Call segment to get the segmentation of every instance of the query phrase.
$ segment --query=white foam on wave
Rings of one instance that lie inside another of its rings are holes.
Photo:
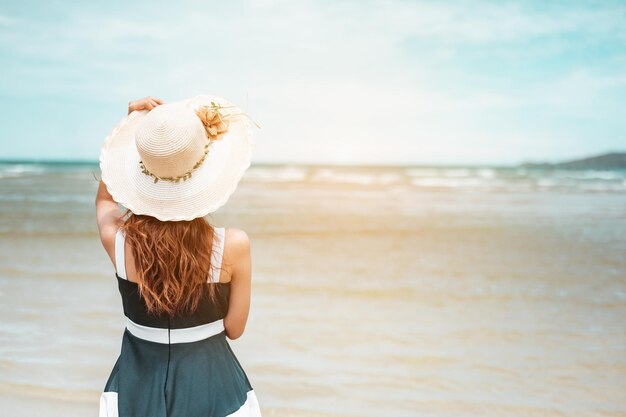
[[[405,175],[409,177],[435,177],[440,175],[441,170],[436,168],[410,168],[404,170]]]
[[[56,194],[0,194],[0,201],[7,202],[16,202],[61,203],[93,204],[94,199],[92,195],[57,194]]]
[[[314,182],[321,182],[342,183],[364,185],[388,185],[398,183],[402,180],[402,176],[398,174],[386,172],[380,173],[372,172],[368,173],[362,172],[348,172],[344,170],[336,170],[328,168],[322,168],[313,172],[310,179]]]
[[[541,178],[536,181],[536,185],[539,187],[547,187],[545,188],[555,187],[561,185],[557,180],[549,178]]]
[[[578,180],[604,180],[608,181],[624,179],[626,173],[622,172],[614,171],[592,170],[588,170],[584,171],[575,171],[561,172],[557,175],[562,177],[567,178]]]
[[[39,165],[29,164],[0,164],[0,178],[12,178],[21,176],[25,174],[39,174],[45,172],[46,170],[45,168]]]
[[[303,181],[307,175],[307,169],[302,167],[288,166],[283,167],[252,167],[248,169],[245,175],[245,180],[257,181],[280,182],[292,182]]]
[[[446,177],[468,177],[472,175],[472,173],[470,169],[447,169],[443,171],[443,175]]]
[[[423,187],[438,187],[451,188],[474,187],[479,187],[489,185],[483,179],[477,178],[456,178],[435,177],[431,178],[415,178],[410,181],[414,186]]]
[[[494,178],[496,177],[496,173],[495,170],[488,168],[482,168],[477,171],[477,175],[482,178],[488,178],[486,179]]]
[[[508,191],[541,191],[618,192],[626,190],[626,171],[577,170],[538,170],[520,168],[512,170],[507,168],[443,168],[439,169],[430,167],[426,169],[414,168],[404,170],[405,177],[411,185],[416,187],[461,189],[489,191],[493,190]]]

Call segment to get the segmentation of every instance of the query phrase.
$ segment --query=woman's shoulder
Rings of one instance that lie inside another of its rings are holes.
[[[246,276],[249,278],[249,267],[251,262],[250,245],[250,240],[246,232],[237,228],[225,228],[224,251],[224,257],[231,273],[231,277],[235,275]]]
[[[247,233],[243,230],[238,228],[226,227],[224,230],[225,240],[224,238],[225,250],[230,251],[234,253],[247,250],[250,245],[250,239]]]

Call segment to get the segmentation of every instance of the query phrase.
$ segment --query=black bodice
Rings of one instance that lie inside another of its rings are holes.
[[[157,315],[149,314],[145,302],[139,293],[139,287],[137,283],[125,279],[116,274],[118,282],[118,286],[122,299],[122,303],[125,316],[137,324],[150,327],[175,329],[191,327],[206,324],[224,318],[228,310],[230,291],[230,282],[225,283],[217,282],[205,282],[205,289],[197,309],[191,314],[178,315],[170,318],[167,314],[161,314]],[[216,285],[217,293],[217,302],[211,301],[209,297],[209,285]]]

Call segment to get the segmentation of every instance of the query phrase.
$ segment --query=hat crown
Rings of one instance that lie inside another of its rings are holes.
[[[135,133],[135,145],[143,163],[148,170],[155,175],[162,178],[180,176],[191,170],[202,157],[207,139],[202,123],[190,106],[179,103],[161,105],[151,110],[137,126]]]

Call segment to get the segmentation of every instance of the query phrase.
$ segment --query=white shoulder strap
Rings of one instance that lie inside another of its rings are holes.
[[[116,233],[115,244],[115,249],[116,271],[120,278],[127,279],[127,276],[125,266],[125,256],[124,249],[125,237],[123,233],[121,228],[119,228]]]
[[[219,279],[223,257],[224,246],[225,236],[225,229],[216,227],[214,230],[214,238],[212,250],[211,266],[209,274],[208,282],[219,282]]]

